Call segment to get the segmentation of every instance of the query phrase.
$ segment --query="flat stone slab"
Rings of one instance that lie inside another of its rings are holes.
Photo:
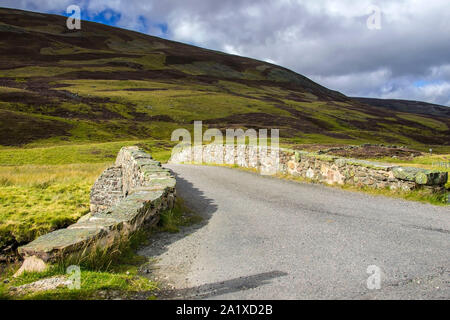
[[[78,222],[68,227],[68,229],[101,229],[105,231],[109,231],[113,229],[120,221],[119,221],[115,219],[107,218],[108,219],[102,218],[97,218],[96,216],[92,216],[87,220],[80,222]]]
[[[105,233],[100,229],[95,228],[83,229],[67,229],[62,229],[43,235],[32,242],[18,249],[20,254],[24,256],[31,256],[35,255],[44,261],[47,261],[52,253],[56,251],[62,251],[74,249],[76,246],[81,246]]]

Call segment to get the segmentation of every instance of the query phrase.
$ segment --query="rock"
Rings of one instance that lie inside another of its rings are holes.
[[[17,277],[21,275],[24,271],[31,272],[42,272],[46,270],[47,266],[45,262],[41,259],[35,256],[30,256],[25,259],[22,265],[19,269],[13,276],[13,277]]]
[[[39,292],[44,291],[53,290],[66,287],[72,284],[72,281],[68,280],[63,276],[57,276],[50,278],[44,279],[31,283],[16,287],[9,288],[10,290],[17,294],[23,294],[33,292]]]
[[[442,185],[446,183],[448,178],[448,172],[441,172],[411,167],[397,167],[393,169],[394,177],[398,179],[403,180],[415,182],[420,185]]]
[[[105,210],[115,205],[123,198],[122,171],[122,166],[114,166],[108,168],[98,177],[93,186],[91,190],[90,197],[90,210],[92,214]]]
[[[429,179],[427,184],[430,185],[444,185],[447,183],[448,179],[448,172],[430,171],[428,175],[428,177]]]
[[[416,176],[415,177],[415,182],[417,182],[419,184],[424,185],[428,183],[428,177],[426,173],[422,172],[417,172]]]
[[[92,215],[92,213],[89,213],[81,217],[78,221],[79,222],[81,222],[88,221]]]

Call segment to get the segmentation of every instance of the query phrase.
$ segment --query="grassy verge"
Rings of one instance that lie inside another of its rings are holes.
[[[203,219],[196,214],[186,206],[183,199],[178,197],[174,207],[172,210],[168,210],[162,213],[160,217],[160,221],[158,225],[158,231],[175,233],[180,231],[180,227],[187,226],[198,223]]]
[[[398,190],[392,190],[388,188],[381,189],[366,187],[367,186],[359,187],[352,185],[347,184],[341,185],[338,184],[328,185],[328,186],[335,187],[355,192],[360,192],[367,193],[373,195],[404,199],[406,200],[434,204],[432,205],[447,206],[448,204],[448,192],[446,192],[431,194],[428,191],[420,189],[408,191]],[[318,183],[318,182],[305,178],[301,177],[297,177],[290,175],[284,175],[279,174],[277,177],[292,181],[312,183]]]
[[[160,221],[156,227],[134,233],[130,238],[121,240],[112,248],[105,250],[100,248],[85,255],[74,256],[56,264],[43,273],[26,273],[16,278],[11,278],[18,266],[13,265],[3,272],[0,278],[0,299],[96,299],[105,299],[118,298],[122,299],[133,298],[154,298],[154,294],[159,290],[159,283],[150,280],[139,271],[140,267],[149,263],[148,259],[136,254],[136,249],[148,242],[151,235],[157,232],[177,232],[180,226],[186,226],[202,220],[184,205],[184,201],[178,197],[174,209],[162,212]],[[65,275],[68,265],[76,265],[81,267],[81,278],[80,289],[63,288],[41,292],[18,295],[11,293],[9,289],[13,286],[15,287],[51,277]],[[5,278],[11,282],[4,283]]]
[[[419,189],[410,191],[396,190],[390,190],[389,188],[381,189],[366,187],[359,187],[347,184],[341,185],[338,184],[328,185],[327,186],[338,188],[355,192],[361,192],[376,195],[403,199],[407,200],[433,204],[434,205],[445,206],[449,206],[448,200],[449,194],[447,191],[442,193],[430,194],[428,191]],[[281,179],[298,182],[305,183],[324,184],[307,178],[278,173],[274,177]],[[243,171],[255,173],[260,173],[256,168],[247,168],[241,167],[235,164],[234,165],[222,164],[204,164],[202,165],[218,166],[238,169]]]

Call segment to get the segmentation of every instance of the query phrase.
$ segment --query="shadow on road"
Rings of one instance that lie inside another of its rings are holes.
[[[168,250],[168,246],[192,233],[208,224],[209,219],[218,208],[212,199],[205,197],[203,191],[194,187],[192,183],[178,175],[177,173],[172,171],[172,174],[176,177],[177,183],[176,188],[177,196],[182,198],[186,206],[193,211],[193,213],[202,217],[200,222],[193,225],[181,228],[180,232],[176,233],[170,233],[164,232],[153,234],[150,238],[150,245],[140,250],[140,254],[141,254],[149,258],[154,258],[159,256]]]
[[[213,213],[217,211],[217,206],[212,199],[207,198],[202,190],[195,188],[191,182],[183,178],[176,173],[172,171],[172,173],[175,177],[177,181],[176,192],[177,190],[177,195],[184,199],[186,205],[196,213],[200,215],[205,220],[204,223],[205,225]]]
[[[272,271],[254,275],[241,277],[229,280],[213,283],[201,285],[196,287],[181,289],[177,289],[165,292],[160,298],[165,299],[207,299],[212,297],[256,288],[270,283],[270,280],[280,277],[288,275],[287,273],[280,271]]]

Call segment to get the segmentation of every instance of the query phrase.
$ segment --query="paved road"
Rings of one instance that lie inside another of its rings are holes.
[[[296,183],[222,167],[179,165],[167,165],[176,173],[178,193],[192,209],[205,218],[203,224],[171,238],[156,241],[154,245],[162,249],[158,254],[160,271],[169,273],[169,279],[176,288],[177,295],[187,298],[232,299],[396,299],[424,298],[450,299],[450,208],[344,191],[320,185]],[[381,289],[367,289],[367,268],[372,265],[381,269]],[[154,248],[150,247],[142,252],[154,252]]]

